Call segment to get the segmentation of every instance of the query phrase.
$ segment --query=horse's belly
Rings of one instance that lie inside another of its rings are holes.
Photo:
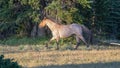
[[[61,38],[65,38],[71,36],[73,33],[69,30],[64,30],[60,32],[59,31],[60,37]]]
[[[59,38],[65,38],[71,36],[71,34],[64,34],[59,36],[61,37]]]

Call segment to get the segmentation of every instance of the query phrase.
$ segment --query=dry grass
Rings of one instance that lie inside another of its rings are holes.
[[[74,51],[70,50],[60,51],[39,51],[25,52],[15,53],[11,53],[5,54],[5,57],[8,58],[14,58],[18,63],[24,67],[29,67],[44,68],[119,68],[120,66],[120,49],[115,49],[117,50],[111,49],[107,50],[89,50],[91,51],[85,50],[78,50]]]
[[[65,44],[60,46],[60,50],[57,51],[55,50],[56,44],[50,44],[49,49],[47,50],[45,49],[44,44],[40,44],[45,41],[45,39],[35,38],[13,38],[13,37],[7,40],[1,41],[0,42],[0,54],[4,54],[5,56],[5,58],[14,58],[18,63],[24,67],[42,68],[120,68],[120,46],[116,47],[115,45],[114,47],[108,46],[100,46],[99,48],[95,46],[91,46],[91,49],[87,51],[85,46],[80,46],[78,50],[72,50],[74,46],[73,44],[69,43],[63,43]],[[41,43],[40,41],[41,39]],[[100,50],[97,50],[98,49]]]

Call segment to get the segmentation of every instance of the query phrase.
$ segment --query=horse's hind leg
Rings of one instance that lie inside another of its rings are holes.
[[[79,36],[80,39],[84,42],[87,47],[89,47],[89,46],[86,41],[84,37],[83,36]]]
[[[76,36],[76,39],[77,43],[75,48],[73,49],[77,49],[80,44],[80,40],[78,36]]]

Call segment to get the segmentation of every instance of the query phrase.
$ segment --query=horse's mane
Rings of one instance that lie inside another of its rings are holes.
[[[63,25],[55,19],[54,18],[46,17],[45,18],[50,20],[60,25]]]

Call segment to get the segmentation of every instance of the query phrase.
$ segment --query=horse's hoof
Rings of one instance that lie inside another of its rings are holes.
[[[75,50],[77,50],[77,48],[72,49]]]

